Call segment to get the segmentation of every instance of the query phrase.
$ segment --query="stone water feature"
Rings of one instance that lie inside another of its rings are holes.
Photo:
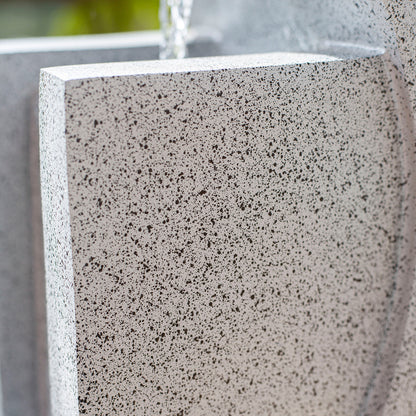
[[[224,37],[215,46],[218,55],[246,54],[221,58],[57,68],[43,72],[41,95],[41,140],[52,406],[54,415],[97,414],[278,414],[413,415],[415,408],[415,334],[416,307],[413,295],[414,182],[413,174],[415,79],[414,4],[410,2],[343,1],[291,2],[276,13],[272,1],[259,10],[257,2],[211,2],[202,14],[203,2],[195,0],[195,21],[206,24]],[[31,314],[10,313],[11,320]]]

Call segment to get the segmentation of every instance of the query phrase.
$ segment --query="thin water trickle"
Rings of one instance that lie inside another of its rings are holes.
[[[193,0],[160,0],[159,16],[162,34],[162,43],[160,49],[160,59],[181,59],[186,57],[187,53],[187,37],[191,14],[192,8]]]

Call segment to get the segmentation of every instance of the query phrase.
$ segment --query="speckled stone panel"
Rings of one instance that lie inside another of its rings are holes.
[[[403,333],[403,298],[411,286],[414,268],[412,191],[414,182],[408,138],[398,120],[388,54],[356,59],[308,63],[296,56],[288,60],[272,54],[258,57],[208,59],[162,64],[158,62],[50,69],[43,72],[41,109],[42,131],[41,140],[43,205],[49,225],[45,227],[48,293],[58,302],[50,305],[50,334],[58,353],[52,361],[55,415],[133,415],[379,415],[382,410]],[[63,368],[72,378],[59,378]],[[78,409],[73,408],[77,391]]]
[[[399,50],[407,82],[415,116],[416,118],[416,28],[416,3],[413,1],[409,1],[393,0],[389,1],[385,0],[386,8],[388,12],[387,18],[391,23],[395,31],[397,42],[397,46]]]
[[[55,285],[49,280],[46,285],[48,314],[48,332],[50,393],[53,404],[52,415],[77,415],[77,384],[75,348],[75,315],[71,241],[69,225],[68,180],[67,176],[65,142],[65,129],[64,86],[53,77],[45,80],[47,88],[41,90],[40,101],[42,105],[42,111],[54,113],[53,123],[40,125],[40,135],[50,137],[49,146],[51,150],[47,155],[42,154],[41,167],[43,174],[42,181],[49,183],[49,189],[43,191],[43,198],[52,202],[43,209],[43,221],[45,233],[49,237],[45,241],[45,276],[60,276],[60,286]],[[55,169],[45,173],[44,165],[50,165],[56,163]],[[58,212],[48,209],[52,205],[61,207]],[[58,311],[54,314],[50,314],[51,310]]]
[[[395,38],[390,22],[385,20],[388,16],[382,0],[322,0],[316,1],[294,0],[289,1],[281,0],[264,0],[260,8],[258,0],[194,0],[194,22],[215,27],[223,34],[222,45],[222,50],[228,54],[285,51],[323,52],[347,44],[389,48],[395,45]]]
[[[395,372],[388,401],[385,410],[385,415],[410,416],[416,414],[416,284],[413,284],[413,291],[408,294],[411,296],[408,312],[406,328],[404,333],[402,346],[399,360]],[[405,80],[408,90],[413,111],[413,116],[415,123],[413,126],[413,148],[409,151],[414,152],[416,137],[416,31],[416,3],[413,1],[386,1],[384,2],[388,11],[388,19],[394,28],[397,40],[397,45],[403,66]],[[416,169],[416,163],[413,168]]]

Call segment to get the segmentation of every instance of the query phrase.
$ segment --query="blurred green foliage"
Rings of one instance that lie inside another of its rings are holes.
[[[19,0],[0,0],[0,38],[53,35],[52,36],[85,34],[104,33],[143,30],[151,30],[159,28],[158,13],[159,0]]]
[[[77,0],[64,5],[55,14],[51,22],[50,35],[67,35],[120,32],[139,30],[150,30],[159,28],[158,13],[159,0]]]
[[[54,15],[62,6],[62,2],[31,2],[9,1],[0,1],[0,38],[28,37],[33,36],[44,36],[48,35],[50,25]]]

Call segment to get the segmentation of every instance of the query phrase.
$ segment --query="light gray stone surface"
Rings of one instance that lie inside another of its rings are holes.
[[[51,77],[46,77],[45,87],[40,94],[41,111],[54,114],[53,122],[47,125],[41,124],[41,134],[51,138],[49,145],[51,150],[48,154],[42,153],[41,164],[49,166],[56,163],[55,169],[44,173],[42,180],[50,184],[49,189],[43,189],[43,198],[50,201],[55,207],[60,206],[60,210],[52,212],[48,207],[44,207],[43,216],[44,229],[49,238],[45,241],[46,276],[60,276],[59,285],[49,281],[47,285],[49,360],[49,371],[53,402],[52,415],[78,415],[77,383],[75,346],[76,344],[74,294],[71,238],[70,233],[68,193],[64,191],[68,188],[66,154],[65,131],[64,84]],[[50,314],[53,309],[57,314]]]
[[[416,284],[413,282],[413,291],[408,294],[411,298],[409,305],[406,329],[403,337],[403,341],[399,360],[397,364],[394,377],[385,411],[386,416],[394,415],[401,416],[408,416],[416,414]],[[413,112],[413,118],[415,122],[413,125],[413,149],[409,150],[415,152],[416,138],[416,31],[416,2],[396,0],[390,1],[385,0],[384,2],[388,11],[388,21],[392,23],[396,36],[398,49],[404,72],[404,80],[408,90],[402,95],[409,94]],[[416,163],[412,168],[416,171]]]
[[[306,63],[297,56],[272,55],[193,60],[182,62],[121,64],[44,70],[41,85],[41,152],[50,339],[53,415],[213,415],[236,414],[381,415],[401,344],[414,269],[414,198],[413,139],[405,121],[408,115],[397,100],[399,76],[388,53],[364,58]]]
[[[322,0],[316,1],[294,0],[289,1],[279,0],[263,0],[260,8],[258,0],[194,0],[194,13],[193,20],[196,25],[206,25],[216,28],[222,35],[222,47],[223,53],[253,53],[283,51],[290,51],[319,52],[337,49],[337,45],[346,43],[388,48],[394,46],[396,42],[394,34],[389,23],[385,20],[388,15],[381,0]]]
[[[0,337],[2,344],[0,348],[0,358],[5,412],[5,416],[22,416],[45,415],[47,404],[44,285],[43,256],[41,232],[39,182],[37,116],[37,96],[40,68],[46,66],[145,59],[157,59],[158,53],[159,35],[153,32],[59,38],[0,40],[0,47],[0,229]],[[189,51],[194,54],[202,54],[201,45],[206,53],[215,53],[211,41],[194,39]]]
[[[3,416],[4,415],[3,410],[2,392],[1,377],[0,375],[0,377],[0,416]]]
[[[413,1],[408,1],[394,0],[390,1],[384,0],[388,14],[386,18],[392,25],[394,30],[398,48],[403,66],[408,86],[415,117],[416,117],[416,28],[416,3]]]

